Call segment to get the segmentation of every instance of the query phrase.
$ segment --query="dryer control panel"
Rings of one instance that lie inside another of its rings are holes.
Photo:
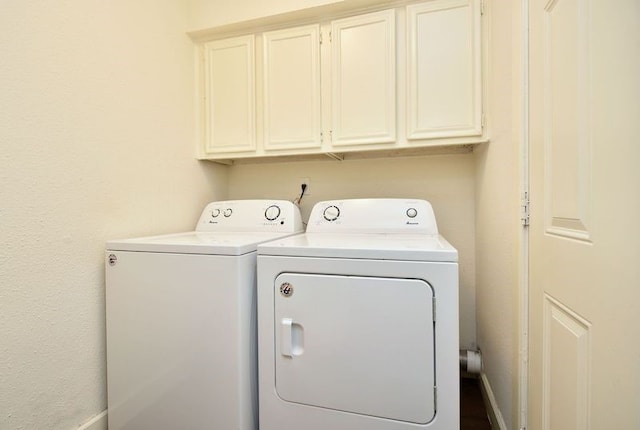
[[[232,200],[230,201],[218,201],[209,203],[204,209],[196,226],[196,231],[222,231],[245,232],[276,232],[289,233],[302,232],[303,228],[299,209],[294,203],[284,200]]]
[[[310,233],[317,232],[372,233],[401,233],[437,235],[438,231],[435,216],[431,205],[427,200],[411,199],[382,199],[358,199],[323,201],[316,204],[311,213],[306,231]]]

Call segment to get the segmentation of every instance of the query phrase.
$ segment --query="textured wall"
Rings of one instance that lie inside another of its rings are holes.
[[[511,24],[517,14],[506,0],[490,4],[490,58],[489,113],[493,141],[473,154],[339,162],[306,162],[235,166],[228,168],[194,161],[193,128],[193,49],[183,30],[201,28],[328,3],[323,0],[283,0],[227,2],[196,0],[61,0],[56,2],[5,0],[0,18],[0,248],[0,430],[72,429],[105,409],[103,246],[106,239],[191,228],[204,202],[227,197],[234,198],[268,197],[295,198],[299,177],[311,178],[311,194],[302,203],[305,218],[315,201],[332,198],[397,196],[426,198],[433,203],[442,233],[459,249],[461,261],[461,326],[463,346],[472,347],[475,341],[476,261],[477,257],[478,340],[484,354],[485,370],[505,419],[510,421],[517,380],[517,135],[513,119],[518,114],[513,65],[517,61]]]
[[[183,0],[82,0],[38,1],[4,0],[0,17],[0,357],[0,430],[72,430],[106,408],[103,253],[105,239],[191,228],[205,202],[226,196],[226,168],[193,160],[193,56],[191,41],[185,36],[187,8]]]
[[[460,261],[460,338],[462,347],[474,348],[476,336],[475,317],[475,287],[474,154],[459,154],[419,157],[363,160],[298,162],[232,166],[229,171],[229,197],[234,198],[277,198],[294,199],[299,193],[299,178],[310,178],[310,195],[303,198],[301,210],[303,219],[307,220],[314,203],[318,201],[334,199],[380,197],[417,198],[429,200],[434,207],[440,232],[458,249]]]

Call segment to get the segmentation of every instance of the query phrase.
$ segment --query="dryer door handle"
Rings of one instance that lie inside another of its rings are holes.
[[[303,328],[300,324],[294,323],[291,318],[281,318],[281,355],[288,357],[298,356],[302,354],[304,350],[303,345]]]
[[[285,356],[292,357],[292,327],[293,323],[292,319],[288,318],[283,318],[281,321],[281,354]]]

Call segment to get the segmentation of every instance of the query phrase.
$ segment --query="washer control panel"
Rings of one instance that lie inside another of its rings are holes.
[[[204,208],[196,227],[196,231],[224,231],[281,232],[301,232],[303,228],[299,209],[293,202],[282,200],[234,200],[211,202]]]
[[[348,200],[324,201],[316,204],[311,213],[306,232],[380,233],[405,233],[438,234],[437,224],[431,204],[425,200],[403,199],[352,199]]]

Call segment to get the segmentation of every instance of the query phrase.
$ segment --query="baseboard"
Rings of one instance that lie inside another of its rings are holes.
[[[106,410],[97,415],[93,417],[85,423],[80,426],[77,430],[108,430],[108,423],[107,410]]]
[[[483,372],[480,377],[481,384],[481,390],[484,402],[487,407],[487,410],[491,424],[493,430],[507,430],[507,427],[498,406],[494,395],[487,377]]]

